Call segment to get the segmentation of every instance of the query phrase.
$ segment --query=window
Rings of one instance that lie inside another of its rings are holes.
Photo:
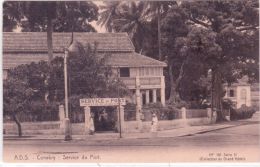
[[[229,96],[232,97],[234,97],[234,90],[230,90],[229,92]]]
[[[130,77],[130,72],[129,68],[120,68],[120,77]]]

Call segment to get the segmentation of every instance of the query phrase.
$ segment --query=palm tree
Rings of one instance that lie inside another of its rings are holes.
[[[159,60],[162,60],[161,49],[161,20],[162,14],[166,13],[166,11],[171,7],[169,6],[174,5],[177,3],[174,1],[146,1],[145,4],[145,15],[146,15],[148,19],[157,19],[158,43],[158,56]]]
[[[113,21],[112,22],[112,28],[117,32],[127,32],[132,40],[135,46],[137,52],[142,52],[143,47],[143,43],[144,37],[147,32],[146,26],[147,24],[147,18],[145,14],[144,13],[145,6],[143,2],[137,2],[139,3],[133,2],[127,2],[129,3],[122,4],[118,10],[118,14],[115,16]]]
[[[113,30],[113,22],[114,18],[118,15],[118,11],[120,7],[120,5],[124,2],[118,1],[107,1],[103,3],[106,5],[101,5],[99,9],[103,11],[100,13],[99,14],[100,18],[99,19],[97,22],[98,25],[101,25],[101,27],[105,26],[105,27],[108,32],[112,32]]]

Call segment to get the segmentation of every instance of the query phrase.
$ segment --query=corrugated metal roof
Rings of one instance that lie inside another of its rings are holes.
[[[159,61],[143,55],[136,53],[114,53],[112,54],[108,54],[107,60],[107,64],[114,67],[166,67],[167,65],[166,63]]]
[[[24,64],[28,64],[32,62],[38,62],[42,60],[44,61],[48,61],[48,57],[46,53],[29,53],[31,54],[25,53],[4,53],[3,58],[3,69],[8,69],[13,68],[19,65]],[[60,53],[58,54],[54,54],[54,56],[62,56],[64,55]]]
[[[163,67],[167,66],[166,63],[162,62],[140,54],[134,52],[134,48],[131,41],[126,33],[74,33],[74,40],[80,42],[84,44],[89,43],[93,43],[97,42],[98,46],[97,50],[100,51],[97,56],[101,57],[105,55],[109,55],[107,58],[107,64],[114,67],[147,67],[151,66],[158,67]],[[37,62],[41,60],[48,61],[46,38],[46,32],[27,32],[25,33],[3,33],[3,69],[8,69],[12,68],[21,64],[25,64],[33,62]],[[64,56],[64,48],[69,46],[70,41],[71,37],[71,33],[53,33],[54,56]]]
[[[20,33],[8,32],[4,32],[3,35],[3,51],[6,52],[47,52],[47,32],[26,32]],[[80,32],[82,33],[74,32],[74,40],[84,44],[91,44],[98,43],[97,51],[134,51],[134,47],[131,41],[126,33],[88,33]],[[54,52],[63,52],[66,47],[70,44],[71,38],[71,33],[56,33],[54,32],[52,36],[53,40],[53,48]]]
[[[121,53],[102,54],[98,54],[99,59],[100,58],[105,56],[103,55],[107,55],[106,60],[106,64],[113,67],[163,67],[167,66],[166,63],[159,61],[143,55],[136,53],[132,52],[128,53],[123,52]],[[38,62],[42,60],[47,61],[48,61],[48,57],[47,54],[43,53],[29,53],[31,54],[25,53],[5,53],[3,57],[3,69],[9,69],[22,64],[28,64],[32,62]],[[57,53],[53,55],[56,56],[65,56],[61,53]]]

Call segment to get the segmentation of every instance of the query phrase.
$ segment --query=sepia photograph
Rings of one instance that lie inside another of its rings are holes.
[[[181,163],[185,162],[204,163],[260,163],[259,61],[259,0],[190,0],[152,1],[148,0],[118,1],[113,0],[95,1],[3,1],[2,59],[3,107],[3,161],[7,163]]]

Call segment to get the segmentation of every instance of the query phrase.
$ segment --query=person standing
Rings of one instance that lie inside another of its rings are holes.
[[[152,135],[154,138],[157,134],[158,122],[158,118],[156,114],[154,112],[152,115],[151,129]]]
[[[94,113],[91,113],[90,120],[89,133],[90,135],[94,135],[95,130],[94,123]]]

